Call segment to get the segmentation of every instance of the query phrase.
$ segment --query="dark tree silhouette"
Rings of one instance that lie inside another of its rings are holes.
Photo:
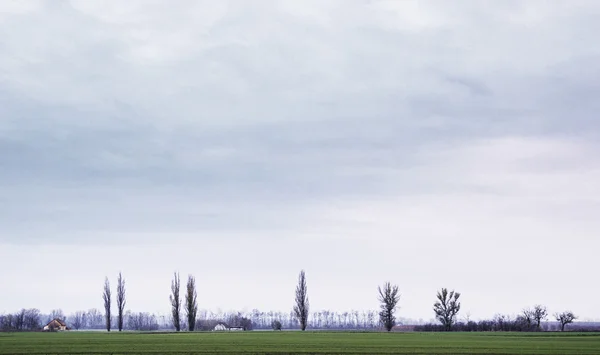
[[[571,312],[569,311],[565,311],[567,312],[557,313],[555,314],[555,318],[561,325],[561,331],[564,331],[565,326],[568,324],[573,323],[573,321],[578,318]]]
[[[180,281],[179,274],[175,271],[174,276],[171,285],[171,292],[170,299],[172,310],[172,319],[175,330],[179,332],[181,328],[181,309],[180,286]]]
[[[271,324],[272,329],[278,331],[276,330],[281,331],[282,329],[282,323],[278,320],[274,320]]]
[[[110,332],[111,328],[111,295],[110,284],[108,278],[105,278],[104,290],[103,295],[104,302],[105,316],[105,326],[107,331]]]
[[[306,328],[308,323],[309,307],[309,300],[307,294],[307,287],[305,273],[302,269],[299,275],[298,284],[296,288],[296,295],[295,300],[294,313],[300,323],[301,330],[304,331]]]
[[[397,285],[393,285],[389,282],[386,282],[382,287],[378,286],[379,298],[380,303],[381,301],[381,310],[379,314],[380,321],[388,332],[394,327],[396,319],[395,314],[396,308],[400,298]]]
[[[457,314],[460,310],[461,305],[459,301],[460,293],[453,291],[448,292],[447,288],[443,288],[437,293],[437,297],[438,301],[434,305],[433,309],[435,313],[436,317],[442,324],[447,331],[451,330],[452,326],[454,323]]]
[[[185,301],[186,302],[185,307],[189,331],[194,331],[196,322],[197,308],[198,310],[197,301],[197,293],[196,288],[195,279],[192,275],[188,275],[187,290],[186,294]]]
[[[77,311],[72,317],[72,327],[77,330],[81,329],[85,327],[86,319],[86,313],[82,311]]]
[[[534,319],[534,311],[529,308],[525,308],[527,309],[523,309],[522,314],[520,317],[520,319],[524,324],[528,330],[532,330]]]
[[[547,309],[545,306],[539,305],[535,305],[532,312],[532,317],[536,324],[536,326],[537,330],[541,330],[541,321],[545,320],[546,319],[548,314]]]
[[[122,276],[121,272],[119,272],[117,288],[117,296],[118,318],[118,330],[121,331],[123,330],[123,324],[124,310],[126,302],[125,293],[125,281]]]

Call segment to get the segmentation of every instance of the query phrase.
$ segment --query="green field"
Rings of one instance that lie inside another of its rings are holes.
[[[600,354],[600,333],[417,333],[290,332],[191,333],[111,333],[89,332],[64,332],[62,333],[0,333],[0,354],[202,354],[402,354],[570,354]]]

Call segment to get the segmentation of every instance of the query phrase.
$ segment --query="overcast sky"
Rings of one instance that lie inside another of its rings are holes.
[[[128,308],[134,311],[167,312],[170,281],[173,271],[197,277],[200,308],[291,310],[299,270],[306,270],[312,309],[348,310],[377,308],[377,286],[388,280],[399,285],[401,296],[399,316],[430,319],[436,290],[444,286],[462,292],[463,310],[475,318],[490,317],[496,313],[518,313],[522,308],[542,303],[552,312],[570,309],[585,319],[600,319],[598,269],[600,221],[600,46],[598,42],[600,7],[599,1],[350,1],[242,1],[7,1],[0,1],[0,270],[0,312],[35,307],[45,311],[102,308],[101,292],[105,275],[114,283],[120,270],[127,280]]]

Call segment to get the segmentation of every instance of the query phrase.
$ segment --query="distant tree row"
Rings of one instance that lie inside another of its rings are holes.
[[[0,315],[0,329],[4,331],[32,331],[39,330],[41,327],[42,315],[38,309],[23,309],[17,313],[5,315]]]
[[[253,329],[300,329],[300,325],[293,311],[289,312],[273,311],[263,311],[256,309],[245,312],[198,310],[198,315],[195,326],[195,331],[211,331],[218,324],[224,324],[228,326],[241,327],[248,330]],[[102,311],[93,308],[88,310],[74,312],[64,317],[62,310],[55,310],[50,313],[42,313],[38,310],[23,310],[9,314],[0,315],[0,331],[37,331],[51,320],[57,318],[65,320],[71,329],[105,329],[105,319]],[[309,313],[307,329],[350,330],[356,330],[375,331],[382,328],[377,310],[352,310],[341,312],[318,310]],[[492,319],[475,322],[467,319],[455,323],[451,331],[520,331],[535,330],[526,328],[522,322],[518,322],[519,316],[499,315]],[[124,316],[124,329],[136,331],[169,330],[175,329],[170,316],[165,314],[156,314],[126,310]],[[405,325],[401,329],[424,331],[446,331],[441,323],[424,325],[424,321],[401,318],[399,323]],[[572,331],[583,331],[600,330],[600,323],[578,322],[567,328]],[[541,324],[544,330],[561,330],[561,323],[550,318]],[[117,319],[116,314],[111,320],[113,327],[117,329]],[[28,321],[20,321],[28,317]]]
[[[451,291],[443,287],[436,295],[436,301],[433,306],[435,317],[441,324],[428,324],[416,327],[415,330],[428,331],[489,331],[493,330],[514,331],[542,331],[541,323],[547,319],[548,313],[546,306],[537,305],[532,308],[526,308],[516,319],[512,320],[505,316],[499,316],[493,321],[470,322],[457,324],[457,316],[461,308],[460,298],[461,294],[453,290]],[[395,315],[400,297],[398,286],[387,282],[378,287],[379,300],[380,304],[379,323],[387,332],[391,331],[396,324],[396,319]],[[300,329],[305,330],[308,323],[308,298],[305,271],[300,272],[296,294],[294,313],[300,324]],[[577,318],[570,310],[560,313],[555,313],[554,318],[560,323],[560,330],[564,331],[566,325],[573,323]],[[272,328],[282,328],[280,323]]]
[[[517,317],[513,318],[507,315],[496,315],[492,320],[470,321],[457,323],[450,326],[436,324],[428,324],[416,326],[414,330],[419,331],[514,331],[518,332],[523,331],[529,332],[536,331],[542,331],[542,322],[546,320],[548,316],[548,312],[546,307],[541,305],[536,305],[532,308],[525,308]],[[573,323],[577,317],[569,311],[559,313],[555,313],[554,318],[558,323],[561,331],[565,330],[566,325]]]
[[[185,309],[187,321],[187,326],[189,331],[194,331],[196,325],[197,309],[197,295],[195,279],[192,275],[189,275],[185,297]],[[180,331],[182,327],[181,312],[180,280],[179,273],[175,272],[174,277],[171,283],[171,294],[169,298],[171,305],[171,315],[172,323],[176,331]],[[126,302],[125,287],[125,280],[120,272],[117,281],[117,324],[119,332],[124,329],[125,309]],[[146,313],[128,314],[130,327],[135,329],[158,328],[155,317]],[[103,293],[105,328],[110,333],[112,322],[112,294],[109,279],[105,278]]]
[[[310,312],[307,280],[305,270],[300,270],[292,312],[262,312],[255,310],[249,313],[233,312],[216,313],[203,311],[198,316],[198,304],[195,278],[189,274],[182,303],[179,273],[175,272],[173,276],[169,298],[171,308],[170,317],[158,316],[150,313],[125,311],[126,299],[125,280],[120,272],[117,277],[116,298],[117,313],[115,318],[112,314],[112,294],[109,279],[105,278],[103,290],[104,314],[96,309],[76,312],[69,317],[69,327],[73,329],[105,329],[109,332],[115,323],[118,329],[143,330],[174,329],[178,331],[185,328],[189,331],[200,330],[213,330],[218,323],[233,327],[240,327],[246,330],[257,329],[299,329],[304,330],[308,328],[327,329],[376,329],[381,327],[388,331],[393,330],[397,323],[396,313],[400,299],[399,287],[388,281],[377,288],[380,305],[380,312],[372,311],[332,312],[326,311]],[[419,325],[412,328],[418,331],[542,331],[542,323],[548,319],[548,312],[545,306],[539,305],[524,309],[515,319],[505,315],[499,315],[490,320],[457,322],[457,317],[461,309],[460,292],[443,288],[437,292],[433,308],[433,312],[438,323]],[[39,330],[44,324],[53,319],[67,320],[61,310],[54,310],[51,314],[43,315],[36,309],[24,309],[13,314],[0,315],[0,331],[30,331]],[[571,311],[554,314],[559,329],[563,330],[577,318]],[[186,318],[182,318],[182,307]]]
[[[396,324],[396,312],[401,295],[399,293],[399,287],[389,282],[385,282],[383,285],[378,287],[378,299],[380,303],[379,324],[385,328],[389,333]],[[460,309],[460,303],[459,301],[460,293],[453,291],[448,292],[444,287],[437,295],[438,300],[434,305],[434,310],[436,317],[442,324],[445,330],[450,330]],[[300,273],[296,290],[294,313],[300,324],[300,328],[303,332],[308,325],[309,305],[307,291],[306,275],[303,269]]]

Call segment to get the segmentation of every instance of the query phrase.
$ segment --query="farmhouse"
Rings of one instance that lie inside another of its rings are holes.
[[[69,330],[65,322],[57,318],[52,320],[48,323],[48,324],[44,326],[43,330],[46,331],[64,331]]]
[[[230,327],[223,323],[219,323],[214,327],[214,331],[244,331],[244,329],[245,328],[236,326],[234,327]]]
[[[224,331],[228,329],[225,324],[221,323],[217,324],[214,328],[214,331]]]

